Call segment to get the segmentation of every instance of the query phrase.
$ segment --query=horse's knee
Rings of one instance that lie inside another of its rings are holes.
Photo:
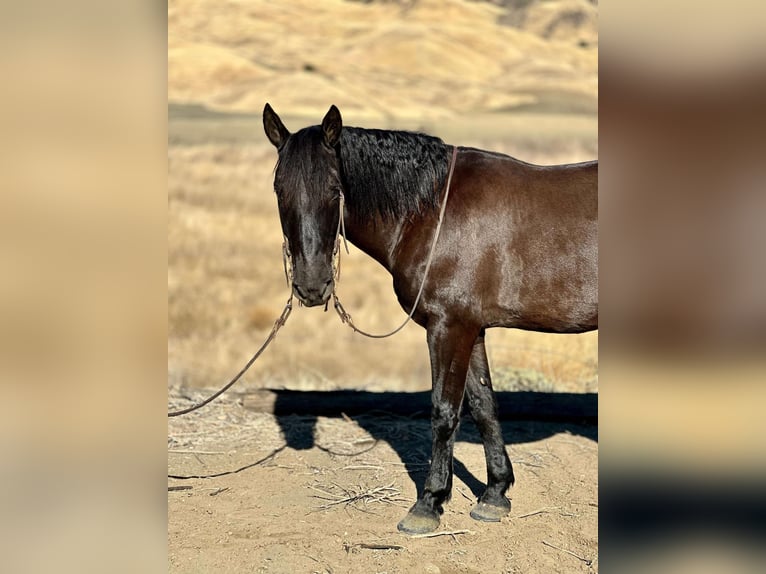
[[[452,435],[457,427],[459,419],[459,410],[448,404],[435,404],[432,409],[432,427],[434,434],[434,438],[445,440],[449,439]]]
[[[472,416],[476,417],[476,415],[480,410],[483,402],[476,392],[468,386],[466,394],[466,400]]]
[[[494,401],[494,397],[491,395],[485,396],[471,395],[468,399],[468,403],[472,417],[473,417],[477,424],[483,425],[494,422],[497,417]]]
[[[513,477],[512,464],[504,448],[493,454],[489,458],[491,463],[501,478]]]

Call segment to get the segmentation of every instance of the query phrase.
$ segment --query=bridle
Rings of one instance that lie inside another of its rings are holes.
[[[410,311],[403,323],[393,330],[384,334],[372,334],[360,329],[354,324],[350,315],[343,307],[337,294],[337,286],[339,282],[341,265],[340,248],[341,236],[347,254],[349,253],[344,222],[345,198],[341,189],[339,196],[339,219],[334,243],[332,260],[333,274],[333,288],[332,295],[334,307],[342,322],[348,325],[353,331],[370,338],[385,338],[400,332],[412,318],[422,296],[443,222],[457,155],[457,147],[453,146],[446,186],[436,227],[418,293]],[[168,412],[168,417],[180,416],[194,411],[210,403],[232,387],[246,372],[274,339],[278,331],[283,327],[292,311],[294,294],[291,283],[292,275],[292,256],[287,238],[284,237],[282,246],[283,264],[286,279],[290,292],[290,296],[282,312],[275,322],[270,333],[262,345],[239,372],[222,388],[201,402],[184,409]]]

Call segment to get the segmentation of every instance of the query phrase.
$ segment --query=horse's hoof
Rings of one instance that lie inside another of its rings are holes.
[[[475,520],[487,522],[500,522],[503,517],[507,516],[510,512],[511,507],[509,499],[504,498],[505,504],[495,505],[480,501],[474,507],[469,514]]]
[[[437,512],[429,513],[416,512],[411,511],[397,524],[397,529],[402,532],[410,535],[427,533],[432,532],[438,528],[440,520]]]

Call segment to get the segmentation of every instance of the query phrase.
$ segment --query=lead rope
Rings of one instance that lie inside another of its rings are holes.
[[[183,415],[199,409],[213,401],[229,389],[241,378],[273,340],[278,332],[286,322],[292,311],[293,305],[293,292],[291,287],[290,292],[290,296],[282,312],[275,322],[269,335],[263,344],[244,366],[228,383],[215,393],[201,402],[187,408],[175,411],[168,412],[168,417],[174,417]],[[286,236],[283,241],[282,251],[284,268],[286,280],[289,288],[292,272],[292,258]]]
[[[343,209],[344,205],[344,198],[342,192],[340,196],[340,216],[333,257],[334,272],[336,279],[334,283],[332,295],[335,309],[343,323],[348,324],[353,331],[367,337],[379,339],[390,337],[403,329],[412,318],[422,295],[440,233],[444,217],[457,155],[457,147],[453,145],[453,148],[445,192],[430,250],[426,263],[422,281],[415,300],[409,313],[404,322],[392,331],[384,334],[371,334],[359,328],[354,324],[350,315],[342,305],[336,292],[340,271],[340,239],[339,235],[342,229],[344,243],[348,254],[348,247],[346,243]]]
[[[228,383],[215,393],[201,402],[187,408],[176,411],[168,412],[168,417],[174,417],[183,415],[194,411],[201,408],[216,399],[234,385],[245,373],[258,358],[275,337],[277,333],[286,322],[292,310],[292,305],[293,297],[292,292],[281,314],[276,321],[269,335],[263,344],[244,366]]]

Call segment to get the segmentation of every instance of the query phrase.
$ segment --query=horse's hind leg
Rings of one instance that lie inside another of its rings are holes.
[[[443,504],[449,497],[452,485],[454,437],[458,424],[473,343],[479,330],[468,330],[463,326],[449,326],[442,322],[436,325],[428,324],[428,339],[432,371],[432,460],[423,493],[404,519],[398,525],[398,529],[406,533],[415,534],[430,532],[438,527]]]
[[[484,521],[498,521],[510,512],[510,502],[505,495],[506,491],[515,482],[511,463],[506,451],[498,415],[498,404],[493,392],[484,341],[483,332],[476,340],[473,348],[466,386],[466,395],[471,413],[479,429],[484,446],[487,468],[487,488],[470,514],[473,519]]]

